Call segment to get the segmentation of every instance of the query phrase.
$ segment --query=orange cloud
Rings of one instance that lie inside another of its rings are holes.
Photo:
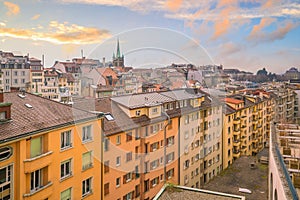
[[[266,27],[270,25],[271,24],[277,20],[273,18],[262,18],[260,21],[260,23],[256,25],[254,25],[250,34],[249,37],[254,37],[261,31]]]
[[[31,19],[32,20],[38,20],[36,19],[40,18],[41,15],[39,14],[34,15]]]
[[[49,25],[49,33],[44,32],[40,32],[33,30],[28,29],[24,29],[8,28],[0,27],[0,36],[6,37],[26,39],[45,41],[57,44],[87,44],[98,43],[107,38],[111,36],[107,30],[103,30],[91,27],[85,27],[74,24],[70,25],[67,23],[62,24],[55,21],[51,21]]]
[[[214,26],[214,34],[211,39],[214,40],[218,38],[227,33],[230,28],[231,28],[232,24],[230,20],[230,13],[235,11],[236,9],[237,11],[237,7],[236,7],[231,6],[226,8],[221,11],[219,17],[218,17],[220,20],[215,21]]]
[[[237,0],[220,0],[218,4],[218,7],[229,6],[236,6],[238,2]]]
[[[168,9],[174,12],[178,10],[182,4],[182,0],[168,0],[166,3],[166,5],[167,9]]]
[[[261,42],[271,42],[277,40],[283,39],[292,29],[296,28],[299,24],[300,23],[294,23],[290,21],[286,21],[286,22],[281,24],[281,26],[277,27],[277,29],[272,32],[268,33],[267,32],[259,31],[254,34],[248,36],[248,40],[256,42],[256,43]]]
[[[6,6],[6,7],[8,10],[6,14],[9,16],[16,15],[20,12],[20,7],[16,4],[9,2],[6,1],[2,3]]]

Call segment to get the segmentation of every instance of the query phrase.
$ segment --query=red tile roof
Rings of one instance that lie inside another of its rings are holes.
[[[231,98],[225,98],[225,102],[235,104],[239,104],[244,102],[244,101]]]

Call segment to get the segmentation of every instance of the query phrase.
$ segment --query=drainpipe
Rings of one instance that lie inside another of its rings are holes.
[[[164,125],[164,184],[166,184],[166,149],[167,145],[166,136],[166,129],[170,124],[170,116],[164,111],[162,111],[162,115],[163,114],[167,117],[168,121],[167,124]]]

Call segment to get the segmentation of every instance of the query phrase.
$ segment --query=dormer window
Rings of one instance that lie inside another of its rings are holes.
[[[142,111],[138,110],[136,112],[136,116],[140,116],[141,112]]]
[[[6,118],[6,112],[0,112],[0,121],[3,120],[7,119]]]

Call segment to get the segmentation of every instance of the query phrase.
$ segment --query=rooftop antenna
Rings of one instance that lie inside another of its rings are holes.
[[[83,55],[83,49],[81,49],[81,57],[84,58]]]

